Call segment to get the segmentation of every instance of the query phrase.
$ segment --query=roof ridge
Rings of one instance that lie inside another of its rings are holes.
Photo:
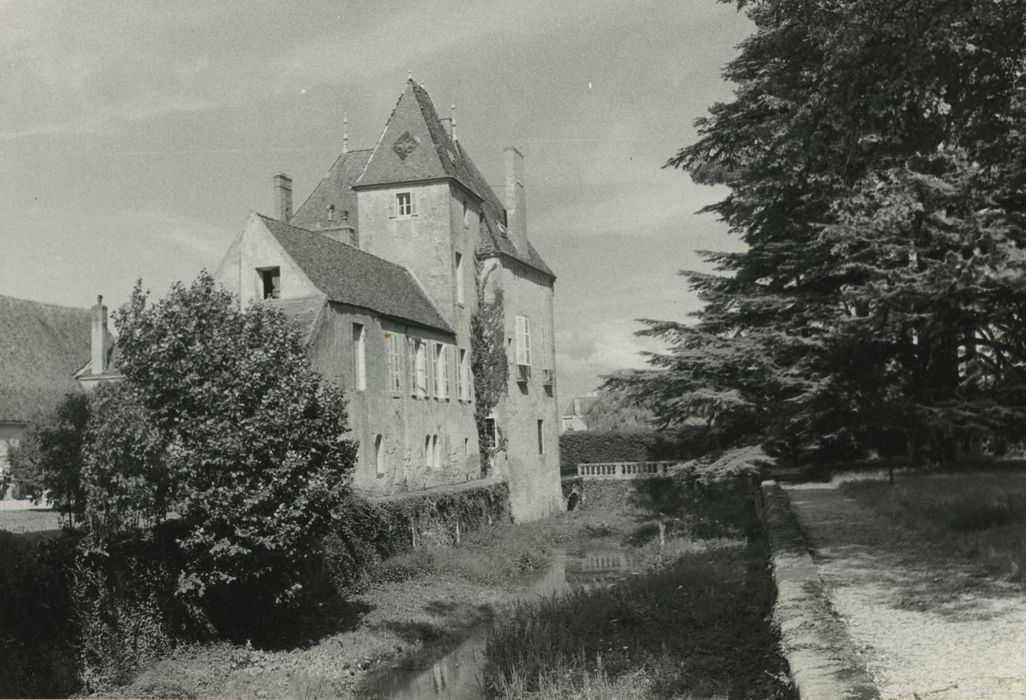
[[[37,306],[43,306],[57,309],[81,312],[89,312],[91,308],[85,307],[71,306],[22,298],[9,295],[0,294],[0,300],[7,300],[19,303],[31,304]]]

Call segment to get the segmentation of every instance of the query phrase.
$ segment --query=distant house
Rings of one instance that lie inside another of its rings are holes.
[[[594,393],[588,395],[576,397],[568,404],[561,417],[561,433],[576,431],[584,431],[589,428],[585,419],[585,415],[588,409],[598,398]]]
[[[90,356],[90,310],[58,306],[4,296],[0,296],[0,409],[0,473],[9,469],[8,453],[11,447],[19,443],[29,422],[36,417],[46,414],[55,407],[64,394],[81,390],[72,376]]]
[[[361,445],[353,487],[372,496],[461,484],[491,475],[509,481],[513,513],[519,520],[546,515],[563,507],[559,482],[558,411],[555,393],[553,306],[554,275],[527,239],[523,157],[515,148],[505,149],[505,203],[497,196],[458,141],[453,126],[444,126],[423,86],[409,80],[374,149],[344,150],[304,203],[293,214],[291,178],[280,173],[273,176],[276,210],[274,218],[253,213],[220,262],[215,277],[245,304],[275,305],[297,321],[308,341],[315,366],[326,377],[344,386],[353,436]],[[471,319],[478,307],[478,285],[487,300],[501,292],[504,300],[502,343],[509,359],[508,390],[487,420],[486,442],[501,445],[492,465],[483,465],[475,414]]]

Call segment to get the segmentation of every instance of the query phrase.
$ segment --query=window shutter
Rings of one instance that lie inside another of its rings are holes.
[[[525,329],[525,317],[518,315],[515,318],[515,331],[516,353],[516,364],[521,365],[526,364]]]
[[[529,317],[525,316],[523,318],[524,322],[525,352],[525,364],[529,366],[532,364],[531,349],[530,322]]]
[[[410,200],[410,215],[412,216],[417,214],[417,201],[416,192],[411,190],[409,194]]]
[[[395,194],[391,194],[389,201],[389,217],[394,219],[397,215],[397,202],[398,196]]]
[[[434,396],[435,374],[434,342],[429,341],[426,345],[426,368],[427,372],[426,389],[426,395],[430,397]]]
[[[415,340],[410,337],[407,338],[408,360],[408,366],[410,371],[409,375],[410,379],[410,386],[411,396],[417,396],[417,380],[416,357],[416,349]]]
[[[456,387],[457,383],[456,378],[457,365],[458,359],[456,346],[446,346],[448,356],[447,359],[447,398],[461,398],[456,395]]]

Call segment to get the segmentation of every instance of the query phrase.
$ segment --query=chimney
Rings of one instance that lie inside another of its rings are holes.
[[[109,333],[107,325],[108,315],[108,309],[103,303],[103,298],[101,294],[97,299],[97,304],[91,308],[91,367],[90,372],[93,376],[105,373],[108,368],[108,345]]]
[[[276,218],[286,224],[290,221],[292,214],[292,180],[288,175],[278,172],[272,176]]]
[[[505,162],[505,201],[507,213],[507,231],[510,238],[519,252],[527,254],[526,201],[524,183],[524,163],[523,155],[514,147],[507,147],[504,152]]]

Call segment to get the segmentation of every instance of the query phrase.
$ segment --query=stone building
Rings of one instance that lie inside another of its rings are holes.
[[[283,174],[274,175],[275,218],[253,214],[220,263],[215,277],[244,303],[274,304],[299,323],[309,342],[315,367],[346,390],[353,434],[361,446],[354,486],[366,494],[385,495],[493,478],[509,481],[514,516],[521,520],[540,517],[561,508],[558,444],[559,422],[554,371],[553,296],[555,277],[527,239],[523,156],[513,147],[505,151],[505,202],[489,186],[452,131],[443,125],[423,86],[409,80],[374,149],[344,150],[302,205],[293,212],[291,179]],[[471,323],[480,299],[491,301],[502,290],[504,342],[509,364],[508,391],[488,418],[486,440],[501,447],[489,464],[483,464],[475,416]]]
[[[4,296],[0,296],[0,376],[0,475],[8,469],[8,454],[11,447],[19,443],[30,421],[53,410],[63,395],[79,390],[72,376],[90,356],[90,312],[85,309],[63,307]]]

